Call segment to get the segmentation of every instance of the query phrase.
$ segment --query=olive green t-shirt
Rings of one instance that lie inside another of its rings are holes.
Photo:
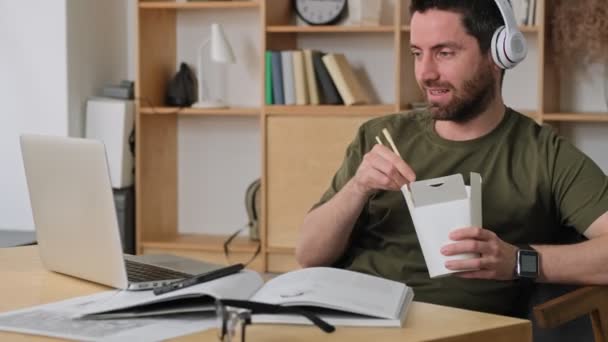
[[[383,127],[389,130],[401,155],[416,173],[417,180],[421,180],[461,173],[468,185],[470,172],[480,173],[483,181],[482,195],[483,227],[493,231],[503,240],[512,244],[545,244],[558,243],[566,231],[573,228],[582,233],[599,217],[608,211],[608,178],[596,164],[567,141],[555,134],[552,129],[540,126],[530,119],[508,108],[503,119],[493,131],[477,139],[466,141],[448,141],[437,135],[430,115],[424,111],[394,114],[370,120],[361,126],[354,140],[347,149],[345,159],[335,175],[329,188],[315,207],[331,199],[354,175],[363,157],[375,145],[375,136],[380,136]],[[346,268],[403,282],[414,289],[416,300],[500,314],[514,314],[514,303],[526,303],[527,293],[516,281],[497,281],[451,277],[430,279],[408,209],[401,192],[380,191],[369,199],[355,225],[346,251],[337,265]]]

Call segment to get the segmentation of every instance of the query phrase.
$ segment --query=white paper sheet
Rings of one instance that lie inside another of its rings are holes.
[[[57,337],[83,341],[159,341],[213,328],[217,326],[217,321],[214,312],[207,314],[195,314],[173,315],[169,317],[110,320],[83,320],[74,318],[89,306],[96,305],[112,299],[123,291],[108,291],[96,294],[4,313],[0,314],[0,330]]]

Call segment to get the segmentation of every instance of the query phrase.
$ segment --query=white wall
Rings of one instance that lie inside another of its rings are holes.
[[[18,142],[20,133],[35,133],[82,136],[84,104],[87,97],[96,93],[103,84],[125,78],[127,67],[126,25],[125,4],[122,0],[18,0],[0,0],[0,44],[3,48],[0,54],[0,101],[3,109],[0,114],[0,228],[32,230],[33,224]]]
[[[599,65],[582,66],[577,64],[572,66],[565,66],[560,75],[561,81],[560,105],[562,112],[577,112],[604,113],[608,112],[608,105],[604,92],[608,84],[608,73],[604,73],[604,67]],[[530,50],[526,59],[513,70],[507,71],[505,79],[503,93],[506,104],[520,110],[527,110],[534,111],[538,106],[538,90],[536,81],[539,75],[536,65],[538,56],[538,44],[537,33],[525,33]],[[571,123],[560,123],[558,126],[561,134],[574,142],[576,146],[589,156],[608,174],[608,153],[605,152],[608,147],[608,123],[593,124]]]
[[[0,113],[0,202],[0,228],[32,229],[33,226],[19,148],[18,139],[20,133],[31,132],[65,135],[68,133],[67,102],[67,62],[65,57],[66,45],[66,8],[65,1],[31,0],[16,1],[12,0],[0,0],[0,45],[2,49],[0,56],[0,102],[2,106]]]
[[[608,62],[605,66],[596,64],[588,66],[577,65],[562,71],[561,86],[561,106],[563,111],[590,112],[608,112],[608,102]],[[565,123],[560,125],[560,132],[571,140],[583,151],[587,154],[608,174],[608,123],[597,124],[591,123],[577,124]]]
[[[115,84],[127,78],[127,53],[128,49],[127,40],[127,18],[126,3],[122,0],[67,0],[67,42],[68,88],[69,100],[68,104],[69,120],[69,136],[84,137],[85,111],[86,100],[89,96],[100,94],[103,86],[107,84]]]
[[[211,234],[224,234],[235,231],[248,222],[244,201],[245,191],[249,183],[261,175],[261,144],[259,119],[255,117],[180,117],[178,121],[178,219],[180,232],[203,232]],[[198,46],[209,36],[211,22],[221,23],[238,61],[232,65],[209,65],[205,70],[208,89],[212,98],[221,97],[232,106],[259,107],[261,98],[260,79],[260,59],[263,53],[259,43],[260,18],[255,9],[234,12],[218,11],[188,11],[178,12],[177,44],[177,63],[184,62],[196,67]],[[251,29],[242,30],[243,26]]]

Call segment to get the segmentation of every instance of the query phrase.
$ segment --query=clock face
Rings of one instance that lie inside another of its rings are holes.
[[[335,23],[342,15],[346,9],[346,0],[295,0],[295,4],[297,15],[310,25],[323,25]]]

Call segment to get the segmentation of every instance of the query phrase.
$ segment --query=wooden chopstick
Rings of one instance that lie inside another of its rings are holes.
[[[398,155],[401,159],[403,159],[401,155],[397,149],[391,136],[389,132],[385,127],[382,131],[382,132],[386,139],[389,143],[394,153]],[[383,145],[382,141],[381,140],[378,136],[374,136],[378,144]],[[407,188],[410,189],[410,182],[406,183]]]
[[[399,157],[403,159],[396,147],[392,138],[389,132],[385,127],[382,131],[382,132],[389,143],[394,153],[398,155]],[[380,140],[377,138],[376,136],[377,140]]]

